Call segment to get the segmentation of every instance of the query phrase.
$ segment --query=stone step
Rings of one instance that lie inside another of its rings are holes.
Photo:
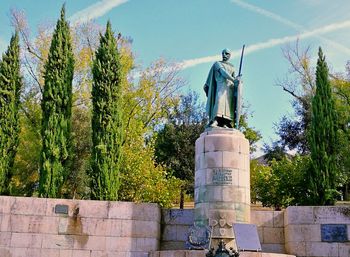
[[[150,252],[149,257],[205,257],[206,251],[202,250],[173,250],[171,251],[158,251]],[[256,252],[240,252],[240,257],[295,257],[295,255],[291,255],[278,253],[274,253]]]

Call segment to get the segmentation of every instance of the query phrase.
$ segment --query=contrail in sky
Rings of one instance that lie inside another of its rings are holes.
[[[299,34],[291,36],[288,36],[280,38],[273,38],[266,41],[250,45],[246,48],[245,53],[248,54],[261,50],[271,48],[276,46],[294,41],[298,39],[303,39],[324,34],[341,29],[348,28],[350,27],[350,20],[334,23],[312,30]],[[185,60],[180,63],[180,68],[184,69],[195,66],[201,64],[215,61],[219,59],[221,55],[217,55],[213,56],[209,56],[200,58]],[[241,50],[237,49],[232,52],[232,56],[238,56]]]
[[[300,32],[309,32],[304,27],[283,17],[279,15],[262,8],[245,2],[240,0],[231,0],[231,2],[243,8],[256,13],[261,14],[261,15],[279,22],[280,23],[288,26]],[[348,54],[350,54],[350,49],[341,44],[338,43],[321,36],[317,35],[314,35],[318,38],[322,40],[337,49]]]
[[[255,12],[264,16],[270,18],[288,26],[293,28],[297,30],[303,31],[304,29],[302,26],[295,23],[286,19],[279,15],[271,12],[267,10],[257,6],[244,2],[240,0],[231,0],[231,2],[245,9]]]
[[[70,17],[69,20],[74,23],[83,23],[88,21],[102,16],[108,12],[112,9],[124,3],[128,2],[128,0],[102,0],[98,2],[93,4],[82,10],[77,12]]]

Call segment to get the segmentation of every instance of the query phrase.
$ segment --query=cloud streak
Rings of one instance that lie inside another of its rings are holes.
[[[287,19],[286,19],[279,15],[262,8],[259,7],[239,0],[231,0],[231,2],[243,8],[256,13],[260,14],[265,17],[270,18],[283,24],[293,28],[300,31],[304,31],[304,29],[302,26],[295,23]]]
[[[244,54],[248,54],[273,47],[284,44],[294,41],[298,39],[305,39],[311,37],[317,36],[328,33],[334,31],[350,27],[350,20],[334,23],[312,30],[302,33],[296,35],[288,36],[280,38],[273,38],[266,41],[254,44],[247,47]],[[218,54],[213,56],[209,56],[205,57],[186,60],[182,61],[180,64],[183,70],[184,69],[195,66],[201,64],[210,62],[215,61],[221,57]],[[237,49],[232,52],[232,56],[238,56],[241,50]]]
[[[94,4],[93,4],[82,10],[77,12],[70,17],[69,20],[74,23],[82,23],[98,18],[102,16],[114,8],[128,2],[128,0],[102,0],[98,2]]]
[[[308,32],[308,30],[304,27],[283,17],[279,15],[262,8],[245,2],[240,0],[231,0],[231,2],[245,9],[259,14],[263,16],[274,20],[278,22],[294,29],[300,32]],[[350,49],[341,44],[338,43],[328,39],[319,35],[314,35],[318,38],[322,40],[331,46],[347,54],[350,54]]]

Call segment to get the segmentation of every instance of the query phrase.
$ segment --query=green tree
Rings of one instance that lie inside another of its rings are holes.
[[[41,143],[40,139],[41,121],[41,110],[40,103],[44,86],[44,74],[52,37],[52,32],[45,23],[39,25],[37,35],[34,40],[30,39],[29,34],[30,29],[26,20],[24,13],[20,10],[11,10],[11,19],[13,24],[19,32],[22,41],[21,58],[25,72],[24,83],[25,87],[21,96],[22,100],[20,118],[21,126],[20,143],[14,166],[14,178],[11,186],[14,194],[30,196],[37,193],[37,185],[39,174],[39,170]],[[94,53],[98,46],[98,37],[101,27],[95,23],[90,22],[82,24],[75,24],[71,27],[72,47],[75,56],[73,86],[72,111],[72,152],[71,157],[72,167],[68,175],[62,188],[62,197],[69,198],[88,198],[88,179],[86,175],[87,166],[89,165],[91,152],[91,137],[85,136],[91,134],[91,89],[92,83],[91,66]]]
[[[276,126],[276,133],[280,139],[273,145],[285,151],[292,150],[300,154],[305,155],[309,154],[309,144],[307,134],[311,120],[311,100],[315,92],[315,70],[311,63],[310,46],[302,50],[299,46],[299,41],[297,41],[294,47],[288,46],[283,49],[283,54],[289,64],[288,75],[276,84],[280,87],[292,97],[292,105],[294,109],[294,116],[283,116],[280,122]]]
[[[71,120],[72,96],[72,84],[74,69],[74,56],[72,50],[70,31],[69,26],[65,18],[65,7],[63,6],[61,10],[61,14],[53,34],[47,62],[45,64],[45,69],[44,76],[45,82],[42,99],[42,147],[40,169],[40,173],[39,192],[41,197],[60,197],[62,187],[69,173],[71,161],[70,157],[72,153]]]
[[[41,135],[40,131],[41,111],[40,102],[34,100],[34,96],[26,94],[26,95],[23,94],[19,119],[20,125],[19,145],[14,164],[13,175],[11,183],[11,195],[32,196],[37,194],[39,175],[41,144]]]
[[[339,76],[335,77],[333,76],[332,84],[333,88],[335,102],[335,106],[337,113],[338,124],[337,145],[337,151],[338,155],[337,160],[337,165],[339,169],[340,174],[339,178],[341,188],[343,192],[344,200],[350,200],[349,190],[350,192],[350,147],[349,143],[350,139],[350,122],[349,124],[350,116],[350,63],[349,61],[347,67],[348,71],[348,75],[336,74]]]
[[[265,147],[266,157],[277,157],[276,154],[284,156],[289,149],[303,155],[310,155],[310,137],[309,135],[311,127],[312,99],[316,91],[316,81],[315,68],[310,65],[311,57],[309,53],[310,48],[300,49],[297,41],[296,48],[285,48],[283,53],[290,65],[289,73],[286,79],[279,83],[283,90],[291,95],[293,99],[294,116],[284,116],[276,127],[276,132],[280,139],[269,146]],[[346,68],[347,73],[333,73],[329,75],[329,80],[335,103],[334,105],[337,115],[337,138],[336,169],[340,172],[337,176],[337,185],[340,190],[341,187],[345,199],[349,199],[350,172],[349,168],[350,160],[350,149],[348,143],[350,139],[349,121],[350,113],[350,88],[349,84],[350,78],[350,66],[348,61]]]
[[[179,105],[175,107],[173,114],[169,117],[168,121],[164,126],[157,134],[155,145],[155,154],[157,163],[165,165],[169,173],[172,174],[184,182],[180,195],[180,207],[182,210],[184,203],[184,194],[185,192],[193,194],[194,182],[195,160],[195,142],[204,130],[207,122],[203,110],[204,110],[203,103],[202,105],[198,103],[198,95],[194,92],[190,92],[186,95],[181,96]]]
[[[260,132],[253,127],[250,127],[248,123],[248,108],[246,107],[244,108],[246,112],[241,115],[240,120],[239,126],[239,130],[243,133],[246,139],[248,139],[250,146],[250,152],[253,153],[256,151],[256,144],[262,137]]]
[[[19,133],[20,129],[19,124],[19,114],[20,96],[22,85],[22,79],[20,74],[19,41],[18,33],[16,32],[14,36],[12,36],[8,50],[4,53],[0,62],[0,194],[9,194],[10,192],[9,184],[12,176],[12,172],[15,156],[17,151],[17,147],[19,143]]]
[[[155,128],[162,124],[177,101],[178,89],[183,85],[183,81],[178,75],[178,68],[160,58],[144,70],[140,79],[134,81],[130,79],[122,81],[123,94],[122,107],[126,124],[124,128],[125,133],[122,158],[120,182],[123,186],[119,190],[118,199],[127,201],[144,202],[156,202],[165,207],[170,207],[179,194],[181,182],[166,171],[165,167],[156,163],[154,159],[154,142],[150,139],[155,132]],[[15,175],[13,182],[17,195],[35,195],[37,182],[40,151],[40,126],[41,122],[40,99],[44,81],[44,64],[47,59],[50,43],[52,36],[48,31],[46,25],[39,26],[37,39],[29,40],[27,24],[23,11],[15,10],[12,14],[12,21],[16,28],[21,31],[23,57],[22,61],[26,70],[25,82],[26,87],[23,98],[21,121],[21,141],[15,163]],[[72,168],[62,189],[62,197],[73,198],[90,198],[89,179],[86,173],[91,163],[91,137],[85,135],[91,134],[91,95],[92,81],[91,66],[95,51],[98,47],[100,26],[94,23],[80,24],[71,27],[72,43],[75,59],[73,86],[72,131],[73,141]],[[123,74],[127,74],[134,66],[131,48],[131,40],[123,37],[118,33],[117,38],[118,48],[120,52],[121,68]]]
[[[92,99],[93,108],[92,121],[92,141],[93,143],[91,169],[90,173],[91,179],[91,197],[94,199],[107,200],[117,200],[119,186],[121,150],[123,139],[122,107],[121,103],[123,74],[121,70],[120,54],[118,51],[116,38],[114,37],[110,22],[108,20],[105,34],[100,36],[100,45],[97,51],[92,70],[93,76]]]
[[[310,164],[310,160],[308,156],[303,156],[297,155],[297,156],[290,158],[283,157],[281,160],[277,161],[274,159],[269,162],[269,165],[264,165],[260,164],[255,160],[251,161],[251,196],[252,202],[260,201],[264,207],[273,207],[277,210],[290,205],[300,205],[305,204],[305,196],[307,192],[307,188],[305,187],[306,179],[305,180]]]
[[[312,111],[310,131],[310,140],[309,138],[311,153],[312,167],[309,174],[310,204],[318,205],[333,204],[337,195],[337,167],[336,163],[337,151],[337,120],[331,86],[328,75],[328,68],[321,48],[319,48],[316,72],[316,93],[312,100]]]
[[[160,127],[168,117],[170,111],[174,109],[178,102],[178,89],[183,85],[183,81],[178,75],[178,68],[160,59],[142,72],[140,79],[138,83],[124,83],[125,91],[123,97],[124,120],[126,121],[121,170],[121,187],[119,192],[120,200],[139,202],[155,202],[164,207],[171,207],[176,200],[180,193],[182,182],[171,174],[166,168],[155,161],[155,140],[153,136],[156,132],[156,128]],[[131,62],[125,61],[123,67],[127,70],[133,66]]]

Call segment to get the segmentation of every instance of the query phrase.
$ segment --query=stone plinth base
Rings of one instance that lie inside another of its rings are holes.
[[[211,228],[212,245],[217,245],[220,239],[224,239],[228,247],[234,247],[233,223],[250,223],[250,166],[249,145],[248,141],[241,132],[235,129],[223,128],[209,128],[196,140],[196,145],[195,190],[195,206],[194,219],[196,224],[207,226]]]
[[[207,251],[201,250],[193,251],[195,250],[189,251],[191,250],[176,250],[172,251],[160,251],[150,252],[150,253],[149,257],[205,257]],[[240,252],[240,257],[295,257],[295,255],[291,255],[275,253],[252,252],[251,252]]]
[[[201,250],[171,250],[169,251],[158,251],[150,252],[149,257],[205,257],[207,251]]]
[[[240,252],[240,257],[295,257],[295,255],[291,255],[278,253],[273,253],[257,252]]]

